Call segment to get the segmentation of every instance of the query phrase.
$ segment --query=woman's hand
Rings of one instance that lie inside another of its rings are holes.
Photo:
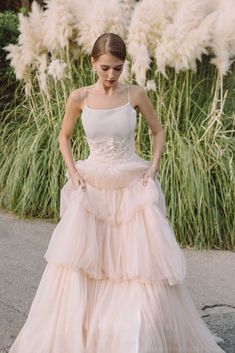
[[[144,175],[142,176],[143,180],[143,185],[146,186],[147,184],[148,179],[149,177],[153,179],[154,181],[156,176],[156,175],[158,171],[159,170],[155,170],[150,167]]]
[[[87,190],[86,189],[86,186],[85,181],[78,172],[77,170],[76,172],[75,172],[70,175],[73,187],[76,190],[77,189],[80,184],[83,191]]]

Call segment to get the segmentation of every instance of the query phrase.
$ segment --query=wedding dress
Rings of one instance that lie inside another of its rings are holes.
[[[141,177],[151,164],[137,155],[134,148],[134,132],[136,124],[136,112],[130,102],[129,86],[127,87],[128,103],[114,108],[95,109],[87,105],[86,91],[84,89],[85,103],[81,118],[90,151],[88,159],[75,161],[76,167],[86,182],[85,192],[80,186],[75,190],[66,170],[67,180],[61,189],[60,198],[60,220],[53,232],[44,257],[47,263],[34,298],[26,321],[8,353],[224,353],[217,343],[216,339],[200,316],[192,300],[184,281],[186,274],[186,260],[182,251],[178,244],[172,227],[168,219],[164,195],[159,181],[149,178],[146,187]]]

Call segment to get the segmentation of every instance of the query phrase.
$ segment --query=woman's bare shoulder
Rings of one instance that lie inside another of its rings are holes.
[[[140,105],[143,95],[147,94],[146,93],[145,88],[136,84],[130,84],[130,98],[132,102],[132,105],[136,108],[138,108]]]
[[[145,89],[145,88],[136,84],[130,84],[129,87],[130,85],[130,89],[133,93],[134,94],[138,94],[146,90]]]
[[[84,87],[80,87],[73,90],[69,93],[68,99],[72,105],[76,105],[76,107],[80,109],[82,112],[84,100],[84,95],[85,89],[86,89],[90,86],[85,87],[84,85]]]
[[[77,88],[73,90],[69,93],[69,96],[71,99],[76,101],[81,99],[82,97],[83,99],[84,91],[84,87],[81,87]]]

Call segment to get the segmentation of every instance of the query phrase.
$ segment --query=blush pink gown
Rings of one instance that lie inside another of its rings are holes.
[[[171,225],[168,219],[164,196],[159,181],[148,178],[147,187],[143,185],[141,177],[151,163],[137,156],[134,150],[134,131],[136,124],[136,112],[130,104],[128,87],[128,103],[114,108],[94,109],[85,104],[81,117],[90,152],[88,159],[75,161],[76,168],[86,181],[86,192],[79,187],[75,190],[66,171],[67,180],[61,190],[60,209],[61,218],[54,230],[44,257],[47,263],[25,323],[8,353],[223,353],[214,336],[198,313],[184,282],[186,271],[186,261],[183,253],[177,242]]]

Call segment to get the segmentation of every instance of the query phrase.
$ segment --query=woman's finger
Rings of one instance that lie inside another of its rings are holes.
[[[71,176],[73,188],[74,188],[76,191],[79,185],[80,185],[83,191],[84,189],[85,191],[85,180],[77,173],[76,173]]]
[[[79,184],[78,181],[79,180],[74,180],[73,178],[72,182],[73,188],[76,190],[77,189]]]
[[[146,173],[143,178],[143,185],[146,186],[147,185],[148,177],[149,177]]]
[[[84,184],[82,184],[81,187],[84,192],[86,189],[86,185]]]
[[[87,188],[86,187],[85,181],[82,177],[81,179],[80,177],[79,182],[83,191]]]

